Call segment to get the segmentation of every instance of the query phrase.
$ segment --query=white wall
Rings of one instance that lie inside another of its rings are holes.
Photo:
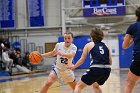
[[[56,27],[54,26],[59,26],[61,25],[60,21],[61,23],[60,14],[61,16],[60,7],[60,0],[44,0],[44,4],[45,16],[45,22],[46,26],[51,26]],[[28,26],[28,7],[27,3],[29,2],[25,2],[28,0],[16,0],[16,14],[17,28],[21,29],[29,27]]]
[[[17,27],[18,28],[22,28],[20,29],[27,27],[27,20],[28,20],[26,12],[28,11],[26,11],[27,7],[26,2],[28,0],[16,0],[16,15],[17,25],[16,23]]]
[[[46,1],[45,4],[46,20],[47,27],[48,26],[60,26],[61,21],[60,16],[61,15],[60,8],[60,1],[62,0],[44,0]]]
[[[119,69],[120,68],[119,65],[119,52],[118,39],[117,37],[113,37],[113,38],[108,37],[104,39],[103,42],[105,42],[105,43],[108,47],[110,51],[112,58],[113,63],[112,64],[111,68],[114,69]]]
[[[58,37],[56,36],[43,36],[39,37],[41,36],[37,36],[35,37],[20,37],[20,41],[22,39],[27,39],[27,43],[35,43],[35,46],[42,46],[43,48],[43,52],[45,52],[45,43],[49,43],[56,42],[58,41]],[[22,46],[22,45],[21,44],[21,46]],[[48,47],[49,47],[49,46],[48,45]]]

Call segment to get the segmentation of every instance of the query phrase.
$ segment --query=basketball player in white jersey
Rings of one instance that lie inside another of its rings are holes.
[[[57,59],[52,71],[50,73],[48,77],[48,79],[46,83],[41,90],[41,92],[39,93],[47,93],[48,89],[58,78],[62,78],[65,82],[66,83],[74,90],[76,84],[75,79],[75,77],[73,71],[69,69],[67,69],[67,66],[72,65],[72,61],[76,53],[77,49],[77,47],[72,43],[73,41],[73,34],[70,32],[68,32],[64,34],[64,42],[57,43],[55,46],[54,50],[50,52],[42,54],[40,54],[44,57],[48,57],[55,56],[56,54],[57,58]]]

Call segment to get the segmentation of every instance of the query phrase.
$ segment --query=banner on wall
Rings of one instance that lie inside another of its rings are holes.
[[[15,0],[0,0],[0,28],[15,28]]]
[[[126,14],[125,5],[125,0],[83,0],[82,5],[83,3],[83,16],[86,17],[94,17],[99,16],[97,17],[102,16],[113,16],[124,15]]]
[[[99,16],[112,16],[123,15],[127,14],[125,12],[125,7],[123,6],[121,7],[105,7],[95,8],[91,8],[85,9],[83,10],[84,14],[83,12],[84,16],[84,17],[88,17]]]
[[[29,22],[29,26],[32,27],[44,26],[44,0],[28,0],[28,10]]]

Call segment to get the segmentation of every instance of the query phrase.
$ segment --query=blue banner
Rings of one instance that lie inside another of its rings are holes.
[[[0,0],[0,28],[14,28],[15,26],[15,0]]]
[[[44,26],[44,0],[28,0],[28,7],[29,21],[29,26],[32,27]]]
[[[124,15],[126,14],[125,7],[124,6],[120,6],[118,7],[99,7],[95,8],[97,7],[93,8],[89,8],[83,9],[83,16],[86,17],[100,16],[111,16]]]
[[[126,14],[125,5],[125,0],[82,0],[83,6],[83,16],[86,17],[105,16],[113,16],[124,15]]]

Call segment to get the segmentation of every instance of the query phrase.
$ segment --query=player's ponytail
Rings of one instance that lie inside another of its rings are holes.
[[[135,14],[138,18],[137,17],[137,21],[140,21],[140,8],[139,6],[136,10]]]

